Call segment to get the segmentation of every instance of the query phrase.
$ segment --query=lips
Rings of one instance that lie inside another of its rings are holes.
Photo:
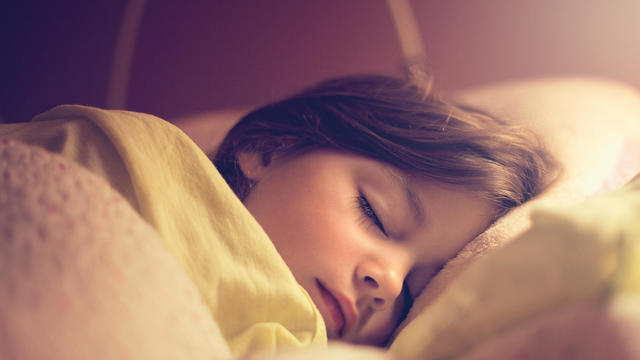
[[[335,336],[342,337],[345,331],[353,321],[356,315],[353,309],[349,307],[348,299],[342,297],[338,294],[333,292],[326,287],[316,278],[316,282],[320,293],[325,306],[334,325]]]

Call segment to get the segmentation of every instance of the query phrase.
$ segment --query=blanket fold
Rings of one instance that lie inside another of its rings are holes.
[[[62,105],[36,117],[32,123],[0,125],[0,136],[43,147],[75,161],[102,177],[125,197],[144,219],[158,231],[166,246],[194,282],[235,355],[240,355],[256,351],[273,352],[278,348],[299,347],[326,343],[326,335],[322,318],[309,296],[299,285],[265,233],[236,197],[204,153],[184,134],[171,124],[151,115],[125,111],[111,111],[76,105]]]

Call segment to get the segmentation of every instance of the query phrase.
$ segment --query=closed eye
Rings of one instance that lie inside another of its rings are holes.
[[[382,223],[379,219],[373,208],[367,199],[363,194],[359,194],[357,198],[358,206],[366,219],[371,222],[378,227],[381,232],[387,237],[387,234],[384,227]]]

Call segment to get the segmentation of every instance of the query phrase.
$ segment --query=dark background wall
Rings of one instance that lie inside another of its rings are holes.
[[[127,109],[152,113],[169,119],[200,111],[258,104],[277,99],[323,78],[354,73],[399,74],[402,57],[386,2],[382,0],[255,0],[209,1],[148,0],[145,6],[134,51],[126,105]],[[640,1],[634,0],[422,0],[412,0],[437,86],[448,91],[483,83],[525,77],[568,74],[606,77],[620,80],[640,88]],[[59,1],[4,1],[0,8],[0,116],[6,121],[23,121],[59,103],[78,103],[105,107],[112,56],[126,0]]]

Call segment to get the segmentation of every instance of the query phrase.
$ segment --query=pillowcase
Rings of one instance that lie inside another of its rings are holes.
[[[627,305],[633,307],[632,313],[640,314],[640,178],[619,190],[594,197],[582,203],[561,205],[548,203],[537,207],[532,216],[532,227],[515,240],[489,253],[469,266],[432,304],[413,319],[395,340],[390,352],[410,358],[432,359],[458,357],[483,342],[507,332],[518,325],[543,314],[577,304],[597,302],[604,303],[620,294],[632,299]]]
[[[546,204],[561,205],[576,203],[592,195],[620,186],[640,170],[640,96],[636,90],[619,84],[600,80],[572,78],[554,78],[512,82],[471,89],[456,94],[456,98],[461,102],[484,110],[503,119],[532,128],[542,139],[564,168],[561,178],[547,191],[533,200],[513,210],[472,241],[453,259],[442,270],[415,301],[409,315],[397,331],[397,338],[392,345],[392,349],[402,349],[404,345],[395,345],[405,337],[415,337],[423,331],[420,326],[406,326],[429,308],[467,269],[474,261],[515,238],[531,227],[530,215],[533,208]]]

